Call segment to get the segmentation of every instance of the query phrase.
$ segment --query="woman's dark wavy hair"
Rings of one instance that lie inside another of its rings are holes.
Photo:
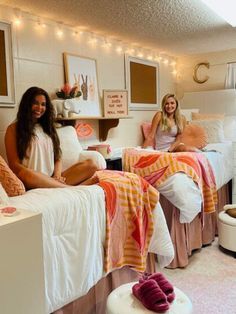
[[[26,155],[27,148],[29,147],[32,137],[35,136],[34,132],[34,128],[35,124],[33,120],[32,111],[32,105],[34,104],[36,96],[41,95],[45,96],[46,102],[46,111],[37,121],[41,126],[46,134],[52,139],[54,150],[54,160],[56,161],[60,159],[61,155],[60,142],[54,125],[55,119],[55,113],[48,94],[46,91],[38,87],[31,87],[24,93],[20,102],[18,111],[17,115],[16,134],[17,150],[19,159],[22,160]]]

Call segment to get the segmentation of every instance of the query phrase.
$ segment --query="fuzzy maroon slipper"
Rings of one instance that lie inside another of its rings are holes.
[[[149,278],[145,280],[155,280],[167,297],[167,300],[170,304],[175,298],[174,288],[173,286],[165,277],[162,273],[158,273],[158,272],[147,277]]]
[[[168,310],[169,309],[169,305],[167,301],[167,297],[166,296],[160,288],[156,281],[152,279],[144,281],[145,282],[135,284],[132,288],[132,291],[135,297],[142,302],[143,305],[148,309],[155,312],[162,313]]]

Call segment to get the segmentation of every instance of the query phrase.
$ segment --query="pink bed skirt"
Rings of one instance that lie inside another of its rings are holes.
[[[215,237],[217,234],[217,221],[218,213],[223,210],[223,206],[229,202],[229,183],[221,188],[218,192],[218,202],[216,212],[212,213],[204,213],[204,226],[202,229],[202,219],[201,214],[197,215],[194,220],[190,223],[183,223],[185,224],[179,222],[179,210],[170,203],[167,199],[162,196],[160,198],[160,202],[162,206],[166,219],[175,251],[175,258],[168,267],[169,268],[186,267],[189,262],[189,258],[194,250],[199,249],[203,246],[209,244],[214,241]]]
[[[106,302],[107,298],[111,291],[123,284],[130,282],[137,281],[141,274],[137,272],[128,267],[124,267],[114,271],[102,279],[93,287],[89,291],[86,295],[74,301],[60,309],[52,313],[55,314],[106,314]],[[147,264],[147,272],[155,272],[155,267],[156,263],[154,254],[149,254]]]

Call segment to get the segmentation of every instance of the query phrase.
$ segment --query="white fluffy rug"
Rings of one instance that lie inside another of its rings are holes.
[[[218,246],[218,239],[217,237],[213,244],[195,252],[191,257],[189,261],[189,265],[184,269],[165,269],[160,270],[168,279],[173,285],[179,288],[188,295],[192,302],[194,311],[194,314],[236,314],[236,259],[230,254],[225,253],[220,250]]]

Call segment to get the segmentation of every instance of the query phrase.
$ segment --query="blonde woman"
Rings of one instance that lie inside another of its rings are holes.
[[[143,148],[149,146],[150,141],[154,141],[155,145],[155,149],[161,151],[174,152],[193,151],[193,152],[200,151],[195,147],[186,145],[178,140],[178,136],[182,133],[186,125],[186,121],[185,117],[181,114],[179,106],[178,101],[174,94],[167,94],[162,98],[161,108],[162,110],[156,113],[152,120],[151,130],[148,137],[143,144]]]

